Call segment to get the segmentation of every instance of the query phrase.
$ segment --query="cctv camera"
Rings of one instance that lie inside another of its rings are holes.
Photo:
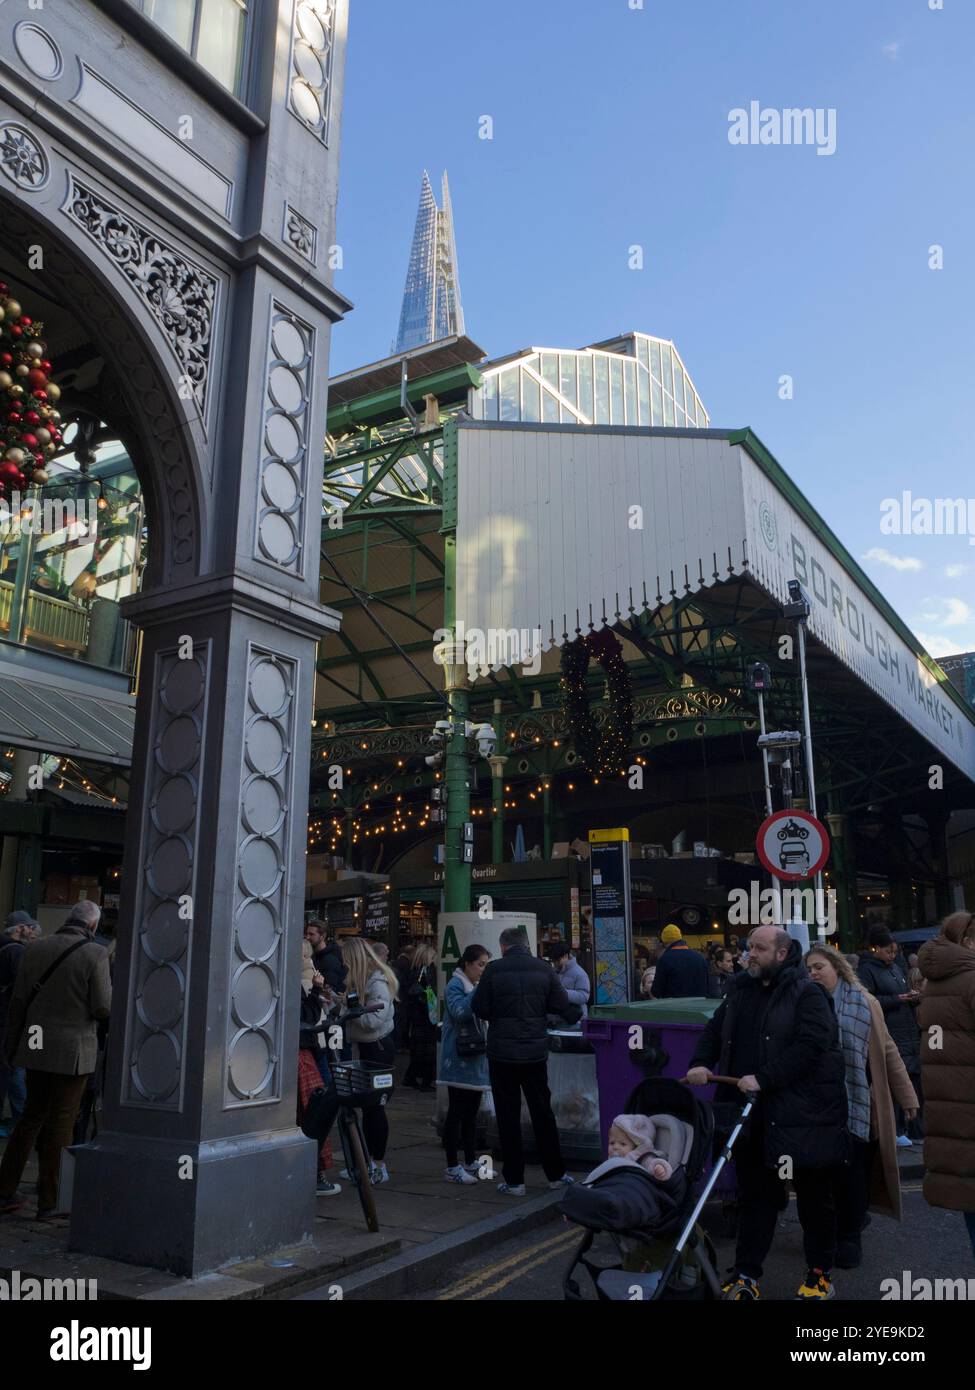
[[[497,736],[493,727],[488,723],[483,723],[477,727],[475,734],[476,741],[479,754],[485,758],[491,757],[495,750],[497,743]]]
[[[787,618],[804,620],[809,617],[811,610],[811,604],[808,594],[797,579],[788,580],[788,587],[790,602],[784,606],[783,611]]]
[[[432,769],[438,768],[442,765],[444,757],[442,750],[426,757],[424,761],[427,766]]]

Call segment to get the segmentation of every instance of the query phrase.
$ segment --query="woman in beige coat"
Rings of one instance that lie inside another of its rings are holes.
[[[861,1262],[861,1232],[866,1224],[868,1208],[901,1220],[902,1211],[896,1140],[894,1103],[898,1103],[911,1120],[917,1114],[918,1099],[896,1046],[887,1029],[879,1002],[863,987],[847,960],[830,947],[816,946],[805,957],[810,976],[831,994],[837,1017],[845,1062],[852,1153],[850,1163],[837,1174],[834,1191],[837,1208],[837,1267],[856,1268]]]

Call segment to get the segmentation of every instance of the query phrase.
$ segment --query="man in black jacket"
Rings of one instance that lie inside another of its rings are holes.
[[[547,1015],[554,1014],[571,1024],[581,1019],[581,1007],[571,1002],[550,964],[531,955],[525,931],[511,927],[500,934],[501,959],[489,963],[469,1000],[474,1014],[489,1023],[487,1046],[490,1079],[503,1160],[500,1192],[514,1196],[525,1196],[524,1163],[521,1129],[521,1093],[525,1097],[542,1166],[552,1190],[571,1181],[564,1169],[556,1123],[553,1115],[547,1075],[548,1039]]]
[[[730,1301],[750,1301],[759,1298],[758,1279],[775,1234],[777,1216],[788,1206],[787,1179],[794,1184],[808,1270],[796,1298],[819,1301],[835,1296],[829,1276],[836,1246],[836,1213],[833,1195],[833,1170],[845,1161],[847,1108],[844,1061],[831,1001],[825,991],[808,977],[798,943],[779,927],[758,927],[750,934],[748,971],[732,979],[725,998],[702,1033],[687,1076],[692,1085],[707,1085],[711,1073],[739,1078],[737,1089],[719,1085],[715,1100],[740,1102],[750,1094],[757,1104],[733,1152],[738,1181],[739,1226],[735,1267],[722,1292]]]
[[[708,993],[708,966],[704,956],[688,947],[677,925],[668,924],[661,933],[661,941],[665,948],[658,961],[651,989],[651,994],[654,999],[699,997],[706,997]]]

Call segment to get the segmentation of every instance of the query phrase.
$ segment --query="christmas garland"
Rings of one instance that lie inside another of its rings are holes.
[[[42,326],[23,313],[20,304],[11,294],[7,285],[0,281],[0,497],[8,497],[12,492],[48,482],[49,476],[44,463],[57,453],[62,441],[60,412],[55,408],[61,391],[48,377],[53,364],[46,357],[47,349],[41,336]]]
[[[633,704],[630,678],[620,643],[610,629],[579,638],[563,647],[561,661],[561,685],[568,728],[578,755],[589,772],[599,776],[617,776],[629,766],[633,726]],[[609,715],[602,730],[598,728],[590,706],[587,677],[591,660],[595,660],[606,673],[609,698]]]

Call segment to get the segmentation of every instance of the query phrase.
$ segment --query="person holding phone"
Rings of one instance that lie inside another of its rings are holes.
[[[896,943],[886,926],[877,926],[870,930],[867,948],[860,952],[857,973],[859,980],[880,1004],[888,1030],[896,1045],[919,1102],[919,1114],[910,1122],[901,1106],[897,1105],[897,1147],[909,1147],[923,1136],[920,1117],[923,1104],[921,1074],[920,1036],[917,1018],[917,1008],[921,995],[910,987]]]

